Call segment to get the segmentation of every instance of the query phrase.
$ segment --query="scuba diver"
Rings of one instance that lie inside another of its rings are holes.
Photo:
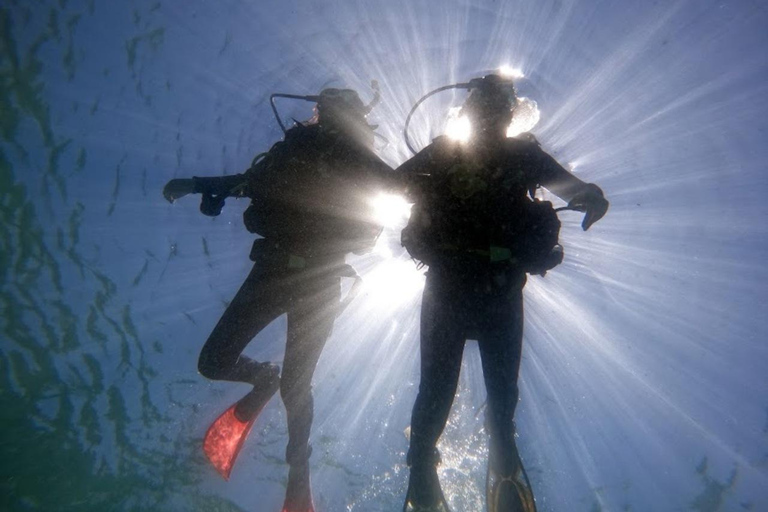
[[[275,94],[270,97],[272,108],[285,136],[268,151],[257,156],[247,172],[230,176],[170,180],[162,193],[171,202],[190,193],[202,194],[201,212],[214,217],[220,213],[227,197],[250,197],[251,203],[244,213],[244,223],[249,231],[262,236],[254,242],[250,257],[255,265],[213,330],[200,353],[198,369],[208,379],[250,383],[254,388],[225,412],[211,425],[204,439],[204,451],[217,470],[227,480],[237,456],[258,415],[278,389],[287,412],[288,436],[286,459],[290,467],[283,512],[313,512],[309,470],[311,447],[309,440],[313,417],[312,376],[336,317],[352,299],[361,281],[353,269],[344,262],[348,252],[361,254],[371,250],[381,230],[369,203],[371,196],[386,187],[385,183],[392,178],[392,169],[373,153],[374,127],[365,118],[380,98],[378,87],[374,81],[375,98],[367,107],[354,90],[329,88],[314,96]],[[287,313],[287,338],[282,373],[277,365],[252,360],[241,353],[260,331],[283,313]],[[276,109],[274,98],[302,99],[316,103],[314,118],[286,130]],[[340,281],[343,276],[356,278],[350,293],[341,301]]]
[[[403,511],[448,512],[448,504],[442,492],[436,468],[441,458],[436,446],[447,420],[456,391],[466,339],[475,339],[479,344],[487,395],[486,428],[490,436],[486,493],[488,512],[536,512],[533,494],[516,447],[514,415],[519,393],[517,383],[522,347],[523,321],[523,292],[527,273],[542,275],[563,261],[563,249],[558,243],[560,223],[552,204],[535,197],[540,185],[569,203],[566,208],[586,213],[581,227],[585,230],[606,214],[609,204],[598,186],[580,181],[544,151],[530,133],[508,138],[507,134],[518,100],[512,80],[492,74],[460,84],[442,87],[425,95],[410,112],[405,129],[406,142],[414,153],[407,136],[409,119],[424,100],[440,91],[458,88],[470,91],[460,111],[472,130],[467,141],[459,142],[442,135],[395,171],[409,181],[407,195],[414,204],[408,226],[402,231],[402,243],[413,258],[428,266],[421,311],[421,373],[419,389],[412,413],[410,444],[407,460],[411,472]]]

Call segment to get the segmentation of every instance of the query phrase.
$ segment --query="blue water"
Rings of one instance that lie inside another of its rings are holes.
[[[612,203],[608,216],[584,234],[577,213],[562,213],[566,262],[543,278],[531,278],[526,288],[526,333],[517,421],[520,447],[541,511],[768,511],[768,288],[767,251],[768,4],[759,0],[650,2],[554,0],[394,0],[121,2],[8,0],[0,8],[0,426],[0,510],[280,510],[286,478],[284,409],[275,399],[261,417],[228,483],[208,466],[199,447],[206,428],[246,387],[206,381],[195,372],[198,350],[249,270],[250,236],[240,222],[246,201],[230,201],[219,218],[200,216],[196,197],[170,205],[160,196],[163,184],[174,177],[238,173],[282,135],[266,101],[271,92],[311,94],[328,85],[353,87],[370,99],[372,78],[382,85],[382,102],[370,117],[385,137],[376,143],[382,158],[396,166],[409,156],[400,132],[411,104],[430,88],[472,78],[507,63],[524,71],[519,92],[537,101],[542,119],[534,131],[545,149],[584,180],[599,183]],[[423,279],[399,249],[394,226],[373,254],[349,260],[369,282],[364,294],[339,319],[316,372],[312,470],[317,512],[400,510],[407,480],[406,431],[418,381],[418,310]],[[441,442],[441,478],[454,511],[484,511],[485,438],[482,409],[485,396],[476,346],[470,342],[451,419]],[[463,97],[448,93],[427,103],[412,125],[412,140],[421,147],[442,131],[448,109]],[[246,353],[260,359],[281,362],[286,323],[282,317],[257,337]],[[308,104],[283,102],[283,119],[310,117]]]

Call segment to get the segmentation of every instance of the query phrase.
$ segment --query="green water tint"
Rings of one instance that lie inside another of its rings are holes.
[[[124,303],[112,278],[81,254],[81,232],[87,207],[79,202],[70,203],[67,192],[67,180],[87,168],[87,151],[73,139],[59,136],[53,126],[43,74],[45,66],[39,56],[41,49],[54,45],[62,55],[59,63],[70,81],[76,75],[74,36],[81,18],[94,12],[94,2],[88,4],[89,13],[65,13],[66,1],[31,7],[13,0],[10,8],[0,8],[0,189],[0,328],[3,340],[0,350],[0,408],[3,412],[3,441],[0,446],[0,510],[191,510],[231,511],[240,509],[225,500],[206,495],[197,488],[206,476],[198,439],[147,441],[154,430],[167,429],[171,420],[153,401],[150,385],[156,375],[147,352],[161,352],[162,346],[156,341],[143,345],[130,303]],[[47,21],[24,46],[14,38],[19,30],[29,33],[38,8],[48,8]],[[22,122],[38,128],[26,141],[18,139]],[[34,151],[46,167],[38,171],[29,161]],[[162,32],[147,39],[151,47],[162,43]],[[118,199],[120,163],[111,210]],[[73,158],[73,167],[62,169],[65,156]],[[39,190],[27,190],[35,182]]]
[[[178,499],[173,493],[183,486],[194,486],[201,480],[191,469],[170,468],[162,454],[135,444],[137,427],[143,429],[167,421],[153,404],[149,392],[149,381],[155,374],[146,362],[130,305],[115,306],[116,286],[105,276],[94,272],[81,279],[84,285],[98,285],[84,323],[67,303],[50,292],[53,278],[72,270],[67,256],[56,254],[41,259],[40,254],[49,254],[42,238],[22,237],[22,232],[40,232],[38,219],[20,187],[3,187],[2,205],[23,203],[26,207],[20,223],[5,222],[19,216],[3,206],[3,257],[35,262],[36,272],[4,275],[2,294],[3,311],[2,320],[3,335],[12,342],[0,355],[1,392],[0,406],[4,412],[4,439],[0,453],[6,463],[0,471],[3,509],[80,510],[84,509],[119,510],[161,507],[167,500]],[[109,355],[117,339],[121,348],[120,366],[126,376],[137,377],[141,384],[139,423],[127,402],[127,397],[117,384],[109,384],[104,370],[112,365]],[[210,510],[237,510],[231,506],[190,491],[190,499],[209,501]],[[113,462],[101,455],[104,445],[113,443],[119,453]],[[191,440],[187,449],[175,451],[195,459],[196,444]],[[8,178],[8,163],[3,158],[1,167],[3,180]],[[165,482],[160,489],[155,482]]]

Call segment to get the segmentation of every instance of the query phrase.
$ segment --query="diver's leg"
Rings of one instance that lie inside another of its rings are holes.
[[[276,275],[268,276],[254,267],[209,337],[201,352],[198,366],[201,374],[211,379],[252,383],[253,389],[216,419],[205,434],[202,448],[209,460],[225,479],[229,477],[230,472],[258,414],[275,393],[279,384],[279,367],[266,363],[259,363],[241,355],[242,351],[256,334],[280,314],[284,286]]]
[[[522,349],[523,314],[522,289],[513,289],[508,299],[492,300],[488,316],[492,321],[479,342],[488,398],[486,425],[490,435],[487,486],[487,511],[492,512],[536,512],[535,501],[516,447],[514,415],[519,395],[517,383]]]
[[[420,342],[421,372],[419,390],[412,413],[410,458],[412,462],[430,459],[446,423],[458,384],[464,346],[463,332],[456,327],[453,308],[447,307],[442,297],[436,296],[435,290],[425,287],[421,315],[421,338]]]
[[[309,440],[313,416],[312,378],[318,361],[327,340],[331,333],[340,299],[340,278],[334,277],[297,282],[293,303],[288,312],[288,333],[280,391],[286,409],[289,439],[286,451],[286,459],[290,466],[289,477],[285,503],[286,509],[307,510],[311,504],[311,493],[309,487],[309,458],[311,454]]]
[[[277,367],[257,362],[241,354],[252,338],[284,311],[285,295],[285,284],[278,275],[267,275],[262,273],[255,264],[252,270],[213,330],[201,351],[198,363],[198,371],[208,379],[251,383],[256,386],[262,384],[265,377],[269,379],[276,377]]]
[[[307,446],[313,415],[312,378],[318,361],[326,342],[332,331],[340,296],[340,278],[336,277],[331,279],[313,280],[307,283],[296,282],[296,286],[305,288],[296,291],[295,298],[288,312],[288,325],[287,340],[280,392],[286,408],[289,434],[289,443],[287,453],[287,461],[308,459]]]
[[[427,277],[422,303],[421,320],[421,373],[419,391],[413,409],[411,424],[411,438],[408,460],[411,469],[407,499],[413,506],[437,506],[443,500],[435,468],[439,461],[439,454],[436,448],[437,442],[444,429],[457,388],[465,340],[460,321],[461,313],[458,308],[455,294],[444,288],[435,273]]]
[[[497,460],[501,466],[499,470],[512,470],[517,463],[517,454],[514,442],[514,415],[519,396],[517,383],[521,359],[523,327],[523,310],[522,289],[512,289],[507,298],[494,301],[488,316],[493,321],[481,337],[479,344],[487,393],[487,426],[490,436],[491,451],[498,455]]]

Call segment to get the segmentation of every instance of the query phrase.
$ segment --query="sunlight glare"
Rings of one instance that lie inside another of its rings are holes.
[[[385,227],[390,228],[398,226],[403,226],[410,216],[410,210],[411,206],[401,195],[381,193],[372,200],[372,205],[376,222]]]
[[[501,65],[498,70],[501,76],[507,78],[517,79],[525,77],[524,73],[518,68],[514,68],[508,65]]]
[[[375,303],[378,309],[395,306],[414,299],[424,287],[424,274],[417,269],[413,261],[409,260],[390,259],[379,264],[369,273],[364,276],[363,289],[366,293]]]
[[[471,134],[471,125],[469,120],[466,116],[460,115],[461,107],[454,107],[449,110],[445,133],[449,138],[463,143],[468,141]]]

